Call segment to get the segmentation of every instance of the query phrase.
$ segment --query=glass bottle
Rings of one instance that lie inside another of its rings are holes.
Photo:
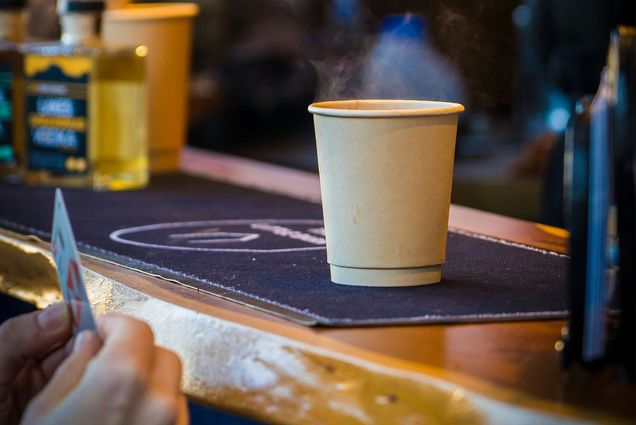
[[[620,27],[612,34],[607,63],[597,92],[593,100],[579,103],[571,127],[566,133],[566,202],[570,235],[570,261],[569,280],[570,316],[567,330],[564,334],[564,364],[577,364],[594,370],[611,366],[614,372],[634,379],[635,371],[634,354],[636,345],[634,273],[636,238],[636,227],[634,221],[636,209],[636,183],[635,174],[636,144],[634,137],[636,130],[636,28]]]
[[[145,46],[129,47],[104,45],[100,40],[98,29],[104,2],[91,0],[69,0],[57,2],[62,33],[60,42],[25,44],[22,48],[24,55],[25,101],[27,167],[26,179],[28,183],[83,187],[106,190],[132,189],[144,186],[148,179],[146,128],[147,124],[145,81]]]
[[[23,156],[23,130],[21,85],[22,57],[17,44],[22,40],[24,32],[25,0],[0,0],[0,180],[18,179],[20,172],[19,161]]]

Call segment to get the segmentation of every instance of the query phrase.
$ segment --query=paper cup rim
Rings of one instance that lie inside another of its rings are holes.
[[[355,100],[343,100],[315,102],[308,107],[308,111],[313,114],[326,116],[339,117],[364,117],[368,118],[379,117],[402,117],[423,116],[456,114],[464,111],[464,106],[457,103],[425,100],[391,99],[357,99]]]
[[[196,16],[200,10],[196,3],[138,3],[136,4],[130,4],[118,9],[111,9],[104,11],[104,18],[111,21],[115,20],[120,21],[124,20],[126,21],[133,20],[137,21],[142,20],[154,20],[180,18],[190,18]]]

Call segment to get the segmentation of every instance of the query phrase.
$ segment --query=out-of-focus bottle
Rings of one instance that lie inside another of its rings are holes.
[[[0,180],[17,179],[20,174],[20,165],[23,158],[23,139],[24,135],[22,113],[22,82],[21,75],[23,62],[21,53],[19,51],[19,42],[22,41],[25,30],[25,0],[0,0]]]
[[[577,102],[574,113],[565,134],[564,177],[564,221],[570,233],[569,243],[570,265],[568,272],[569,321],[563,333],[564,341],[562,362],[565,367],[584,362],[583,355],[583,341],[586,337],[585,332],[585,319],[592,319],[586,312],[588,294],[586,290],[587,280],[588,227],[589,195],[590,115],[592,98],[588,96],[582,98]]]
[[[106,45],[101,42],[98,30],[104,2],[100,0],[60,0],[57,5],[62,33],[60,42],[25,44],[22,49],[24,57],[27,170],[26,179],[30,183],[85,187],[110,190],[129,189],[145,186],[148,179],[147,148],[147,101],[145,85],[145,57],[147,53],[145,46],[127,47]]]
[[[635,292],[636,227],[634,218],[636,214],[636,183],[634,163],[636,156],[636,105],[636,28],[621,27],[612,34],[607,64],[603,72],[599,88],[592,102],[584,100],[579,103],[571,126],[566,133],[565,182],[567,221],[570,232],[570,249],[571,261],[569,275],[570,316],[567,330],[564,334],[564,365],[578,364],[591,369],[615,367],[626,376],[634,380],[636,335]]]
[[[636,377],[636,27],[621,26],[612,34],[608,62],[608,66],[615,79],[614,107],[612,111],[613,163],[614,193],[617,215],[618,265],[618,284],[616,290],[616,308],[620,310],[618,335],[609,350],[613,349],[616,360],[624,365],[627,374],[633,381]]]

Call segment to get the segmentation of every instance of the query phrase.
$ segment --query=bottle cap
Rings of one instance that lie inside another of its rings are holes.
[[[26,8],[27,4],[27,0],[0,0],[0,10],[22,9]]]
[[[416,39],[423,39],[426,32],[426,23],[423,15],[407,13],[408,14],[398,14],[390,15],[384,18],[381,25],[380,31],[382,34],[386,34],[398,37]]]
[[[355,19],[359,16],[360,12],[360,5],[358,0],[334,0],[331,4],[331,15],[337,22],[342,24],[353,23]]]
[[[58,14],[70,13],[74,12],[78,13],[87,12],[87,13],[94,12],[102,12],[105,8],[105,1],[101,0],[58,0],[57,5],[57,10]]]

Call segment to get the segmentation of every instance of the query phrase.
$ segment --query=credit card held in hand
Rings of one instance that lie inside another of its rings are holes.
[[[60,189],[57,189],[55,195],[54,215],[51,236],[52,253],[57,267],[57,272],[64,299],[68,303],[73,321],[74,335],[84,330],[96,331],[96,326],[85,287],[80,260],[65,204]]]

